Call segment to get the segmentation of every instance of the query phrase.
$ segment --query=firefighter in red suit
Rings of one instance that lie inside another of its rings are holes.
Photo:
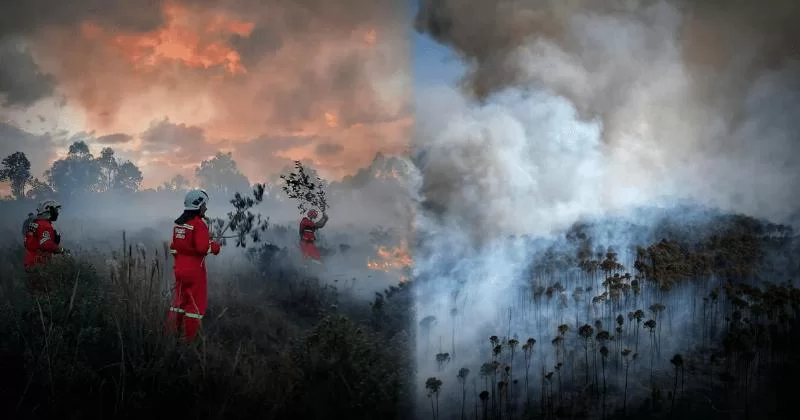
[[[25,270],[28,274],[28,290],[33,293],[40,293],[46,290],[45,279],[41,272],[44,265],[50,261],[53,255],[68,253],[60,244],[61,238],[53,224],[58,218],[61,205],[54,200],[45,200],[37,207],[37,215],[25,224],[26,231],[24,244],[25,250],[23,263]]]
[[[207,308],[207,274],[204,262],[207,254],[219,255],[221,245],[211,240],[208,224],[205,218],[205,214],[209,198],[207,193],[201,190],[188,191],[184,201],[184,212],[174,223],[172,239],[170,250],[174,257],[174,265],[175,283],[172,302],[168,315],[168,332],[180,331],[186,341],[192,341],[195,337]]]
[[[318,215],[317,211],[312,209],[307,212],[307,216],[302,219],[299,224],[300,244],[300,248],[303,255],[304,259],[310,259],[317,263],[321,263],[321,256],[315,244],[316,238],[316,231],[324,227],[328,220],[328,216],[323,212],[322,218],[316,222],[314,220]]]

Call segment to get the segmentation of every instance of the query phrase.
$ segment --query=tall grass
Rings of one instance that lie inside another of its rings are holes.
[[[0,418],[166,418],[173,416],[199,418],[262,418],[404,418],[407,359],[403,320],[387,317],[362,322],[359,317],[370,310],[366,302],[350,302],[314,279],[299,276],[274,282],[263,279],[261,288],[237,289],[235,276],[253,276],[246,268],[221,282],[227,283],[223,294],[210,283],[209,309],[197,341],[186,345],[164,332],[172,279],[169,255],[165,248],[150,250],[130,244],[123,237],[122,246],[110,255],[95,251],[76,252],[74,257],[54,260],[45,272],[49,291],[38,297],[26,295],[20,249],[0,250],[0,311],[0,390]],[[383,308],[404,304],[404,299],[384,299]],[[349,318],[342,308],[353,309]],[[271,283],[289,287],[270,287]]]

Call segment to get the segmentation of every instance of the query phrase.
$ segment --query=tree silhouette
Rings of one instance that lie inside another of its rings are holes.
[[[38,200],[52,195],[55,191],[47,183],[42,181],[38,178],[33,178],[29,183],[30,187],[25,195],[28,199],[36,199]]]
[[[2,169],[0,169],[0,182],[10,182],[12,195],[17,199],[22,199],[25,195],[25,186],[30,182],[31,178],[30,169],[31,165],[26,155],[22,152],[18,151],[8,156],[2,160]]]
[[[58,193],[68,196],[80,192],[92,191],[96,189],[101,180],[101,172],[98,163],[90,152],[87,144],[82,141],[76,141],[70,145],[68,153],[65,158],[55,161],[50,168],[45,174],[48,184]]]
[[[172,191],[170,192],[187,191],[190,187],[190,181],[180,174],[177,174],[157,188],[158,191]]]
[[[114,156],[114,152],[112,148],[107,147],[101,150],[101,154],[97,159],[100,173],[99,178],[99,184],[101,191],[113,190],[118,170],[118,166]]]
[[[143,179],[141,171],[136,165],[129,161],[122,162],[115,158],[115,153],[113,149],[107,147],[102,150],[100,156],[96,160],[100,172],[99,179],[98,191],[104,192],[109,191],[132,192],[137,192]]]
[[[117,167],[117,175],[113,186],[114,190],[125,192],[137,192],[143,179],[142,173],[138,167],[130,161],[126,161]]]
[[[200,187],[210,192],[218,192],[230,197],[237,191],[245,191],[250,189],[250,185],[249,181],[239,170],[230,152],[226,153],[218,152],[214,157],[208,160],[202,161],[195,171],[195,175],[199,181]]]
[[[69,146],[68,154],[65,158],[55,161],[45,175],[49,185],[55,191],[68,196],[78,192],[86,192],[90,191],[101,192],[115,191],[128,192],[137,192],[143,179],[141,171],[136,165],[129,161],[122,162],[116,158],[114,150],[110,148],[104,148],[96,159],[92,154],[84,141],[76,141]]]

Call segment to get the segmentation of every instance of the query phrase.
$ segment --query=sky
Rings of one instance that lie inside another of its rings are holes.
[[[431,85],[456,81],[462,68],[449,50],[413,30],[412,21],[416,6],[404,0],[299,0],[295,2],[244,0],[113,0],[109,1],[81,0],[68,7],[58,0],[31,0],[23,7],[0,5],[0,155],[23,151],[30,157],[34,176],[38,176],[76,140],[85,140],[96,154],[104,147],[112,147],[120,158],[133,160],[144,173],[143,187],[155,187],[178,173],[191,178],[197,164],[219,152],[232,152],[243,173],[255,182],[278,173],[297,158],[311,163],[326,177],[338,179],[368,165],[376,153],[399,154],[406,153],[414,121],[413,92]]]

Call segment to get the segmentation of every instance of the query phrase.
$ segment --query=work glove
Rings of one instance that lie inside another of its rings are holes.
[[[220,252],[221,247],[220,247],[219,243],[218,243],[214,241],[210,242],[210,249],[212,254],[214,255],[218,255]]]

